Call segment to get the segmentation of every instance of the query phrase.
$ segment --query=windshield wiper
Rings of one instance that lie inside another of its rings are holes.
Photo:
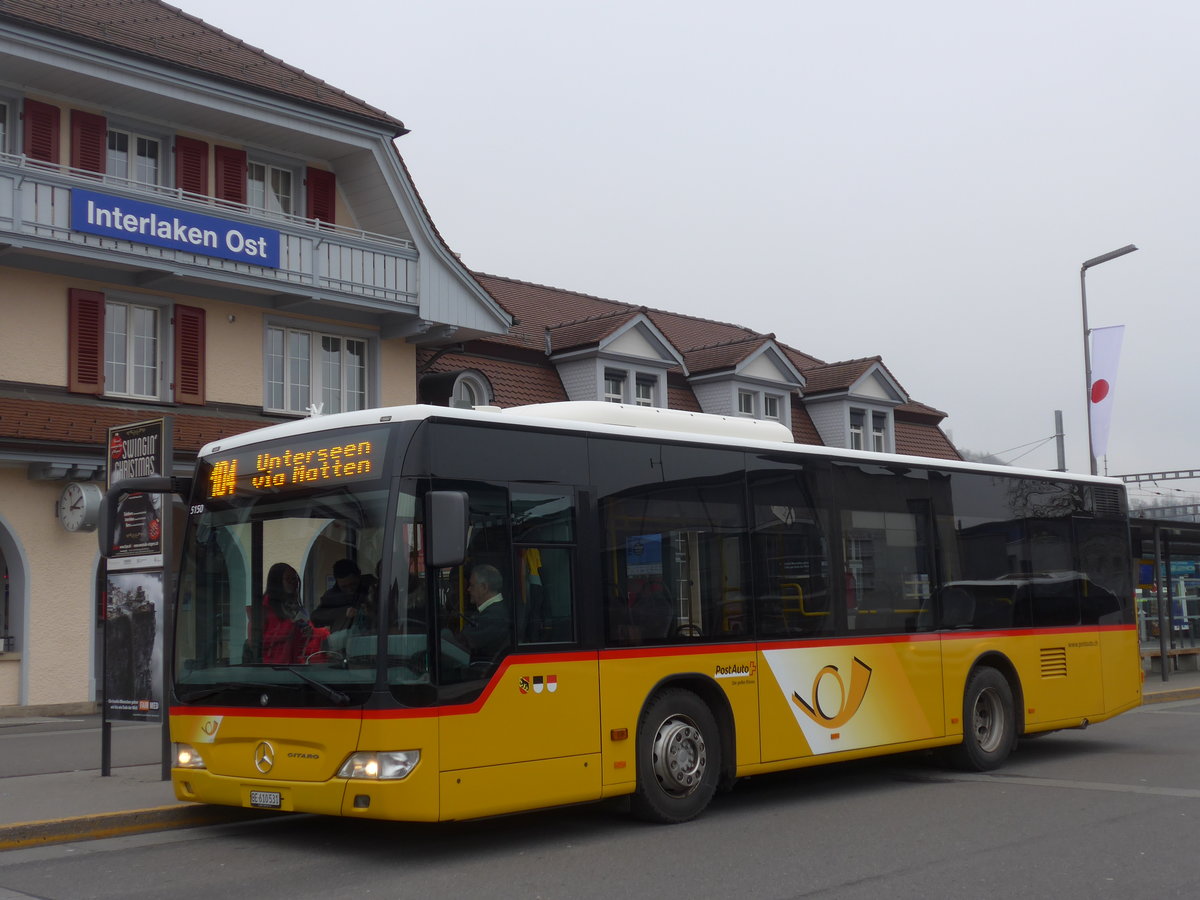
[[[274,665],[270,668],[279,671],[288,671],[314,687],[324,696],[336,705],[346,705],[350,703],[350,696],[311,677],[301,670],[289,665]]]
[[[242,682],[227,682],[220,685],[200,689],[190,693],[180,693],[180,685],[176,684],[175,691],[177,696],[181,701],[189,703],[215,695],[231,689],[261,689],[266,686],[260,683]]]

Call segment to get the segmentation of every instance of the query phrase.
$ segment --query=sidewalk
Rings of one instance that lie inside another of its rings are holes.
[[[37,758],[35,746],[45,742],[78,744],[78,764],[96,766],[75,771],[40,774],[15,774],[0,778],[0,851],[54,843],[117,836],[182,827],[233,822],[280,814],[229,807],[208,806],[176,800],[170,782],[161,780],[162,768],[157,756],[158,737],[152,729],[142,736],[141,752],[125,747],[126,757],[136,757],[141,764],[121,766],[121,759],[114,759],[111,776],[100,776],[99,747],[91,720],[98,724],[99,716],[59,720],[0,718],[0,752],[8,754],[27,749],[31,759]],[[1158,674],[1148,673],[1144,685],[1144,704],[1200,698],[1200,672],[1177,672],[1165,683]],[[154,763],[146,762],[147,754],[153,754]]]

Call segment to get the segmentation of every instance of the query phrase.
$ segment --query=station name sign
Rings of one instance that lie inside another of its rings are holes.
[[[72,230],[277,269],[280,256],[280,234],[276,230],[136,200],[74,188],[72,192],[71,224]]]

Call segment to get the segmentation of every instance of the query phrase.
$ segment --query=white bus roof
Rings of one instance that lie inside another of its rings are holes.
[[[503,408],[482,406],[470,409],[425,405],[385,407],[297,419],[213,441],[201,448],[200,457],[263,442],[274,442],[327,430],[436,418],[461,420],[466,423],[515,425],[623,436],[635,431],[640,438],[678,439],[686,435],[688,441],[742,449],[764,449],[895,465],[911,464],[1030,477],[1055,478],[1124,486],[1120,479],[1082,474],[974,463],[965,461],[881,453],[795,443],[790,430],[779,422],[595,401],[568,401]]]

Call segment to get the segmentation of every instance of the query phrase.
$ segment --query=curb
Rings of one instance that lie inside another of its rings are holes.
[[[230,823],[279,816],[277,812],[196,804],[167,806],[6,825],[0,825],[0,851],[26,848],[69,842],[117,837],[166,829]]]
[[[1142,705],[1148,705],[1187,699],[1200,698],[1200,687],[1192,687],[1170,690],[1166,690],[1150,693],[1144,693]]]

